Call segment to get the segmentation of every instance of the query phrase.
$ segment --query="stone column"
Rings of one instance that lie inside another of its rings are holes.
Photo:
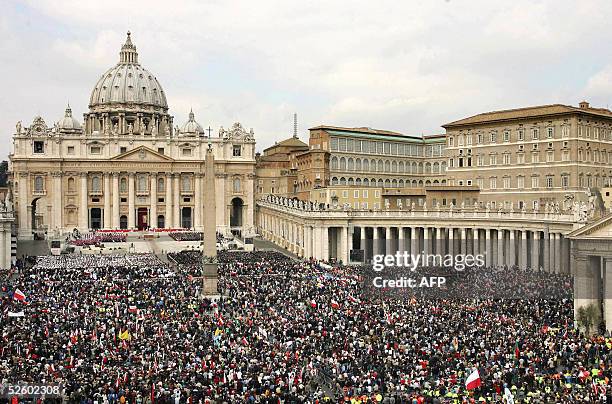
[[[521,230],[521,243],[520,260],[520,264],[519,264],[521,268],[526,268],[528,265],[527,253],[528,253],[527,232],[526,230]]]
[[[460,253],[465,255],[466,253],[467,255],[467,241],[466,228],[464,227],[462,227],[460,231],[461,237],[460,243],[461,247],[460,246],[461,250]]]
[[[135,177],[134,173],[129,173],[128,180],[128,229],[132,230],[136,227],[135,222]]]
[[[425,254],[430,254],[431,252],[430,232],[430,228],[426,226],[424,227],[423,228],[423,250]]]
[[[195,221],[194,227],[197,231],[201,231],[202,221],[201,223],[202,218],[202,214],[203,208],[201,198],[201,186],[202,174],[196,174],[194,179],[195,181],[195,190],[194,188],[195,196],[194,200],[195,208],[195,215],[194,213]]]
[[[347,264],[349,260],[348,259],[348,241],[347,243],[348,235],[348,229],[346,226],[342,226],[341,228],[340,226],[340,252],[338,255],[344,264]]]
[[[485,229],[485,262],[487,267],[488,267],[492,266],[492,262],[493,254],[491,242],[491,230],[492,229],[489,228]]]
[[[119,229],[120,225],[120,204],[119,181],[119,173],[115,172],[112,175],[112,227],[115,229]]]
[[[381,254],[381,241],[379,238],[378,226],[374,226],[373,229],[373,256]]]
[[[531,254],[531,267],[535,269],[535,270],[539,270],[540,268],[539,259],[540,239],[540,235],[539,231],[533,231],[533,236]]]
[[[89,229],[89,221],[88,198],[88,194],[87,173],[81,173],[81,179],[80,177],[81,185],[80,195],[79,218],[79,227],[83,232],[87,232]]]
[[[555,273],[564,273],[562,272],[563,266],[563,252],[561,248],[561,234],[559,233],[555,233],[555,251],[556,255],[555,264]]]
[[[5,269],[6,269],[10,268],[6,266],[6,255],[8,254],[10,258],[10,248],[8,252],[7,252],[5,247],[6,245],[5,239],[7,235],[7,233],[2,226],[1,228],[0,226],[0,268]],[[8,232],[10,238],[10,231],[9,233]]]
[[[448,254],[454,257],[455,256],[454,235],[454,228],[450,227],[449,229],[448,227]]]
[[[19,172],[18,188],[19,192],[18,199],[19,239],[32,239],[31,219],[28,214],[29,197],[28,192],[29,174],[26,172]]]
[[[104,173],[104,202],[103,225],[105,229],[110,229],[112,226],[111,197],[112,198],[111,192],[110,177],[110,173]]]
[[[507,260],[508,265],[511,267],[515,265],[516,265],[516,261],[515,240],[515,230],[510,228],[509,233],[509,250]]]
[[[542,241],[544,249],[543,250],[543,263],[544,271],[549,272],[550,272],[550,234],[547,230],[543,232],[543,237]]]
[[[391,254],[392,248],[392,234],[391,227],[387,226],[386,228],[385,226],[385,237],[384,250],[384,254]]]
[[[549,232],[549,270],[552,274],[557,272],[556,253],[557,253],[555,249],[555,234]]]
[[[174,218],[173,227],[176,228],[181,228],[180,199],[181,198],[180,191],[180,181],[181,177],[179,173],[174,175],[173,186],[174,199],[173,204],[173,220]]]
[[[505,264],[504,257],[504,230],[502,229],[498,229],[497,232],[498,243],[497,256],[497,266],[501,266]]]
[[[405,230],[401,225],[397,227],[398,231],[398,251],[402,253],[407,250],[406,249],[405,240],[405,236],[404,232]]]
[[[53,180],[53,207],[52,205],[53,216],[54,230],[56,230],[61,237],[63,226],[63,211],[64,205],[62,202],[63,193],[62,186],[62,182],[63,176],[62,172],[55,172],[52,174]]]
[[[414,255],[418,254],[418,241],[417,228],[411,225],[410,230],[410,255]]]
[[[443,256],[445,254],[444,249],[444,243],[443,230],[441,227],[437,227],[433,230],[435,230],[435,236],[434,234],[435,242],[435,253]]]
[[[356,236],[359,241],[359,247],[357,247],[361,250],[365,250],[365,241],[362,237],[365,237],[365,230],[364,232],[361,226],[355,226],[354,229],[354,237]],[[365,259],[365,251],[364,252],[364,261]]]
[[[327,260],[329,260],[329,227],[322,227],[322,235],[321,239],[322,245],[322,259]]]
[[[603,260],[604,262],[604,269],[603,267],[604,275],[604,299],[603,304],[604,308],[603,319],[605,323],[606,329],[608,332],[612,331],[612,259],[607,258]]]
[[[480,247],[479,242],[480,244],[479,234],[479,230],[478,228],[474,228],[472,231],[473,237],[473,255],[475,256],[479,254],[480,252]]]
[[[167,172],[165,182],[165,228],[172,228],[174,224],[173,211],[172,195],[172,191],[173,181],[172,180],[173,174]]]
[[[157,193],[157,173],[151,173],[150,178],[150,209],[149,228],[157,228],[157,204],[158,200]]]
[[[5,258],[6,268],[10,268],[13,262],[12,249],[12,240],[11,225],[10,223],[6,223],[6,231],[4,232],[5,236],[5,245],[4,243]]]

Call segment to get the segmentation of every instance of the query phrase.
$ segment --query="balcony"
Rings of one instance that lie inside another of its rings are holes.
[[[33,192],[33,196],[45,196],[46,194],[46,190],[34,190]]]

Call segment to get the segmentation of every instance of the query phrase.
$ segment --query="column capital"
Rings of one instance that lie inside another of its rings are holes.
[[[56,177],[62,177],[64,173],[61,171],[55,171],[51,173],[51,176]]]
[[[118,178],[120,174],[119,172],[112,172],[108,174],[112,175],[113,178]]]
[[[27,178],[29,175],[29,173],[27,172],[20,172],[19,175],[20,178]]]
[[[86,178],[88,177],[88,173],[86,172],[83,172],[79,173],[79,176],[82,178]]]

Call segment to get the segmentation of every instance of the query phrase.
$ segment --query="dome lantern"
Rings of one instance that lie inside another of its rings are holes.
[[[127,63],[138,64],[138,54],[136,48],[133,44],[131,40],[131,34],[129,30],[127,33],[127,37],[126,41],[122,47],[120,53],[120,63]]]

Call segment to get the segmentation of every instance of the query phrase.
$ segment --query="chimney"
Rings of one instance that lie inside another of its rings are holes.
[[[579,103],[579,107],[582,109],[588,109],[589,107],[589,103],[587,101],[583,101]]]

